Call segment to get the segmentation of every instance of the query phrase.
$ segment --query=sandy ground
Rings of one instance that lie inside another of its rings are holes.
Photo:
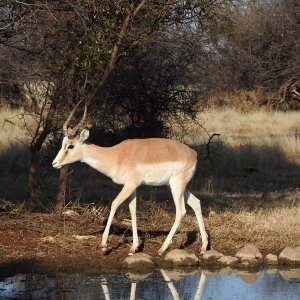
[[[100,221],[84,215],[68,216],[56,214],[33,213],[24,215],[20,218],[15,218],[5,215],[0,217],[0,275],[19,272],[73,272],[96,273],[121,269],[123,260],[127,257],[131,243],[131,233],[129,220],[120,215],[116,218],[111,229],[110,244],[110,252],[106,255],[102,255],[100,245],[101,234],[104,229],[105,220]],[[262,228],[260,232],[255,226],[248,226],[252,219],[248,220],[240,215],[232,213],[218,213],[212,212],[205,219],[206,228],[210,236],[210,241],[212,248],[227,255],[234,255],[238,249],[248,243],[254,243],[264,255],[269,253],[278,254],[286,246],[298,246],[300,242],[300,234],[298,230],[293,229],[294,235],[282,236],[280,232],[272,231],[267,228]],[[153,224],[152,220],[139,221],[139,232],[141,245],[139,250],[144,252],[158,259],[157,252],[169,232],[161,229],[172,225],[157,219],[157,224]],[[183,248],[200,256],[201,241],[199,241],[197,224],[192,216],[186,216],[169,249]]]

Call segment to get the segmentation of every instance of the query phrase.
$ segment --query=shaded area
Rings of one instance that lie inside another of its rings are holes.
[[[165,239],[169,233],[169,230],[150,230],[144,229],[146,230],[138,230],[138,234],[140,242],[138,247],[137,252],[143,252],[145,247],[145,241],[158,238]],[[111,233],[117,236],[121,236],[125,238],[125,243],[128,244],[128,238],[130,239],[132,236],[132,232],[131,228],[124,227],[114,223],[111,227]],[[179,246],[181,249],[186,248],[197,242],[197,235],[199,231],[195,230],[184,232],[186,241]],[[118,243],[118,244],[108,248],[108,252],[105,254],[110,254],[113,250],[117,249],[124,244],[124,240],[123,243]],[[102,235],[105,228],[98,232]],[[209,242],[208,249],[211,247]],[[207,233],[209,234],[209,230]]]
[[[224,199],[223,193],[235,194],[239,193],[246,206],[251,202],[258,207],[265,207],[269,193],[279,193],[299,188],[300,174],[300,165],[288,159],[279,147],[246,145],[234,148],[230,148],[220,143],[218,150],[212,157],[212,161],[202,161],[200,156],[196,174],[190,185],[191,192],[202,193],[206,199],[213,198],[212,205],[221,207]],[[121,187],[85,164],[75,163],[70,166],[70,173],[68,179],[68,193],[66,197],[66,202],[73,201],[101,203],[103,205],[109,204],[119,191]],[[0,164],[2,171],[0,177],[0,198],[15,202],[21,201],[26,198],[26,189],[25,180],[28,164],[28,149],[23,146],[13,145],[0,155]],[[40,202],[47,207],[51,208],[54,200],[58,182],[58,172],[51,167],[52,153],[45,150],[40,158],[38,186],[35,197],[36,201]],[[167,188],[147,187],[140,187],[139,192],[140,198],[162,201],[172,198]],[[261,193],[262,205],[260,205],[257,193]],[[277,204],[275,199],[272,206],[282,205],[282,200]]]
[[[286,189],[299,187],[300,172],[300,166],[298,162],[300,158],[298,151],[294,154],[293,160],[287,157],[279,146],[258,145],[250,144],[244,144],[234,147],[219,143],[217,151],[212,156],[210,161],[201,161],[201,156],[199,162],[195,181],[199,178],[200,182],[205,185],[204,181],[209,177],[212,181],[212,191],[241,192],[272,192]],[[215,182],[216,186],[213,186]]]

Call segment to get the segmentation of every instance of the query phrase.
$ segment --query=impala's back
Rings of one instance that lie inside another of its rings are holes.
[[[197,160],[197,155],[195,151],[185,145],[173,140],[157,138],[151,139],[137,139],[127,140],[111,148],[112,158],[109,154],[110,167],[112,172],[109,176],[116,182],[122,184],[126,183],[129,180],[134,180],[140,184],[155,185],[161,185],[168,184],[171,177],[178,176],[182,176],[187,183],[190,180],[194,173]]]

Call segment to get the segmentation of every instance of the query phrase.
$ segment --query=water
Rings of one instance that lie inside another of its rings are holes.
[[[300,267],[283,271],[264,270],[259,272],[233,271],[229,270],[216,272],[212,272],[205,270],[195,270],[191,272],[177,271],[172,271],[161,269],[150,274],[142,275],[130,273],[105,274],[97,276],[90,276],[77,274],[71,275],[48,276],[44,274],[18,274],[12,277],[0,278],[0,299],[63,299],[86,300],[103,299],[107,300],[118,299],[189,299],[223,299],[268,299],[277,300],[300,299]]]

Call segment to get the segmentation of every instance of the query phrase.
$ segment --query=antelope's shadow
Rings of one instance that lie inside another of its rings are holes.
[[[114,245],[110,245],[108,252],[105,254],[109,254],[112,250],[116,250],[122,245],[131,243],[131,238],[133,233],[131,229],[120,225],[112,224],[110,232],[110,236],[112,234],[118,236],[124,236],[123,240]],[[137,252],[143,252],[145,245],[146,240],[154,239],[158,237],[162,237],[162,236],[166,238],[169,233],[169,230],[138,230],[139,241],[140,243]],[[186,241],[179,246],[180,249],[183,249],[197,242],[197,235],[200,235],[200,231],[193,230],[186,232]],[[93,235],[97,234],[97,235],[101,234],[102,235],[104,231],[104,227],[99,231],[90,233]],[[209,243],[207,248],[210,249],[210,236],[209,231],[207,231]]]

